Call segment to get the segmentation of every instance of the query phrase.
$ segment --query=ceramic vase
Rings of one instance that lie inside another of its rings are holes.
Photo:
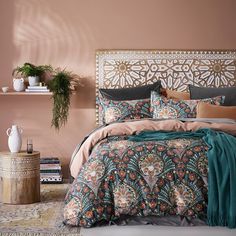
[[[6,134],[7,132],[8,138],[8,146],[10,150],[10,152],[15,153],[20,152],[22,144],[22,139],[21,135],[23,131],[22,131],[21,127],[20,129],[17,125],[12,125],[12,127],[7,129]]]
[[[25,88],[24,83],[24,79],[22,78],[18,79],[14,78],[13,81],[13,87],[15,91],[20,92],[24,90]]]

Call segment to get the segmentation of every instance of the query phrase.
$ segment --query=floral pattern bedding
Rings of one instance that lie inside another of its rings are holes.
[[[174,139],[172,140],[135,142],[128,140],[126,136],[119,135],[105,138],[98,142],[93,149],[88,160],[83,166],[67,194],[65,199],[64,218],[64,222],[71,225],[87,227],[93,226],[100,222],[107,222],[114,221],[120,217],[125,215],[130,216],[177,216],[195,218],[203,218],[206,216],[207,196],[207,169],[208,163],[206,154],[208,147],[201,138]]]

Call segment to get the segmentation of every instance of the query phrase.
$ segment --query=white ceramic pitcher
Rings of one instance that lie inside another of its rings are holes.
[[[8,146],[10,150],[10,152],[15,153],[19,152],[21,149],[22,143],[22,139],[21,135],[23,131],[23,130],[16,125],[12,125],[12,128],[8,128],[6,132],[8,136]]]

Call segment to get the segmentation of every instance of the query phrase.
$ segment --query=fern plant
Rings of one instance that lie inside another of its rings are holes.
[[[46,71],[52,72],[53,70],[52,66],[50,65],[41,65],[37,66],[27,62],[26,64],[25,62],[23,66],[19,66],[14,69],[12,73],[13,76],[21,74],[20,75],[27,77],[30,76],[39,76],[39,77],[43,75]]]
[[[53,115],[51,125],[55,127],[58,131],[67,121],[69,113],[70,101],[72,92],[71,87],[72,73],[65,70],[61,70],[63,71],[58,71],[53,77],[53,78],[49,83],[49,87],[50,89],[53,93],[52,97],[53,101]]]

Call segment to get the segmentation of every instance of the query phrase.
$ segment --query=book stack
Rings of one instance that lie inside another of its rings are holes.
[[[26,90],[25,88],[25,92],[36,93],[46,93],[50,92],[50,91],[47,86],[28,86]]]
[[[41,183],[62,183],[62,176],[60,160],[58,158],[54,157],[51,157],[47,158],[41,158],[40,161],[40,179]]]

